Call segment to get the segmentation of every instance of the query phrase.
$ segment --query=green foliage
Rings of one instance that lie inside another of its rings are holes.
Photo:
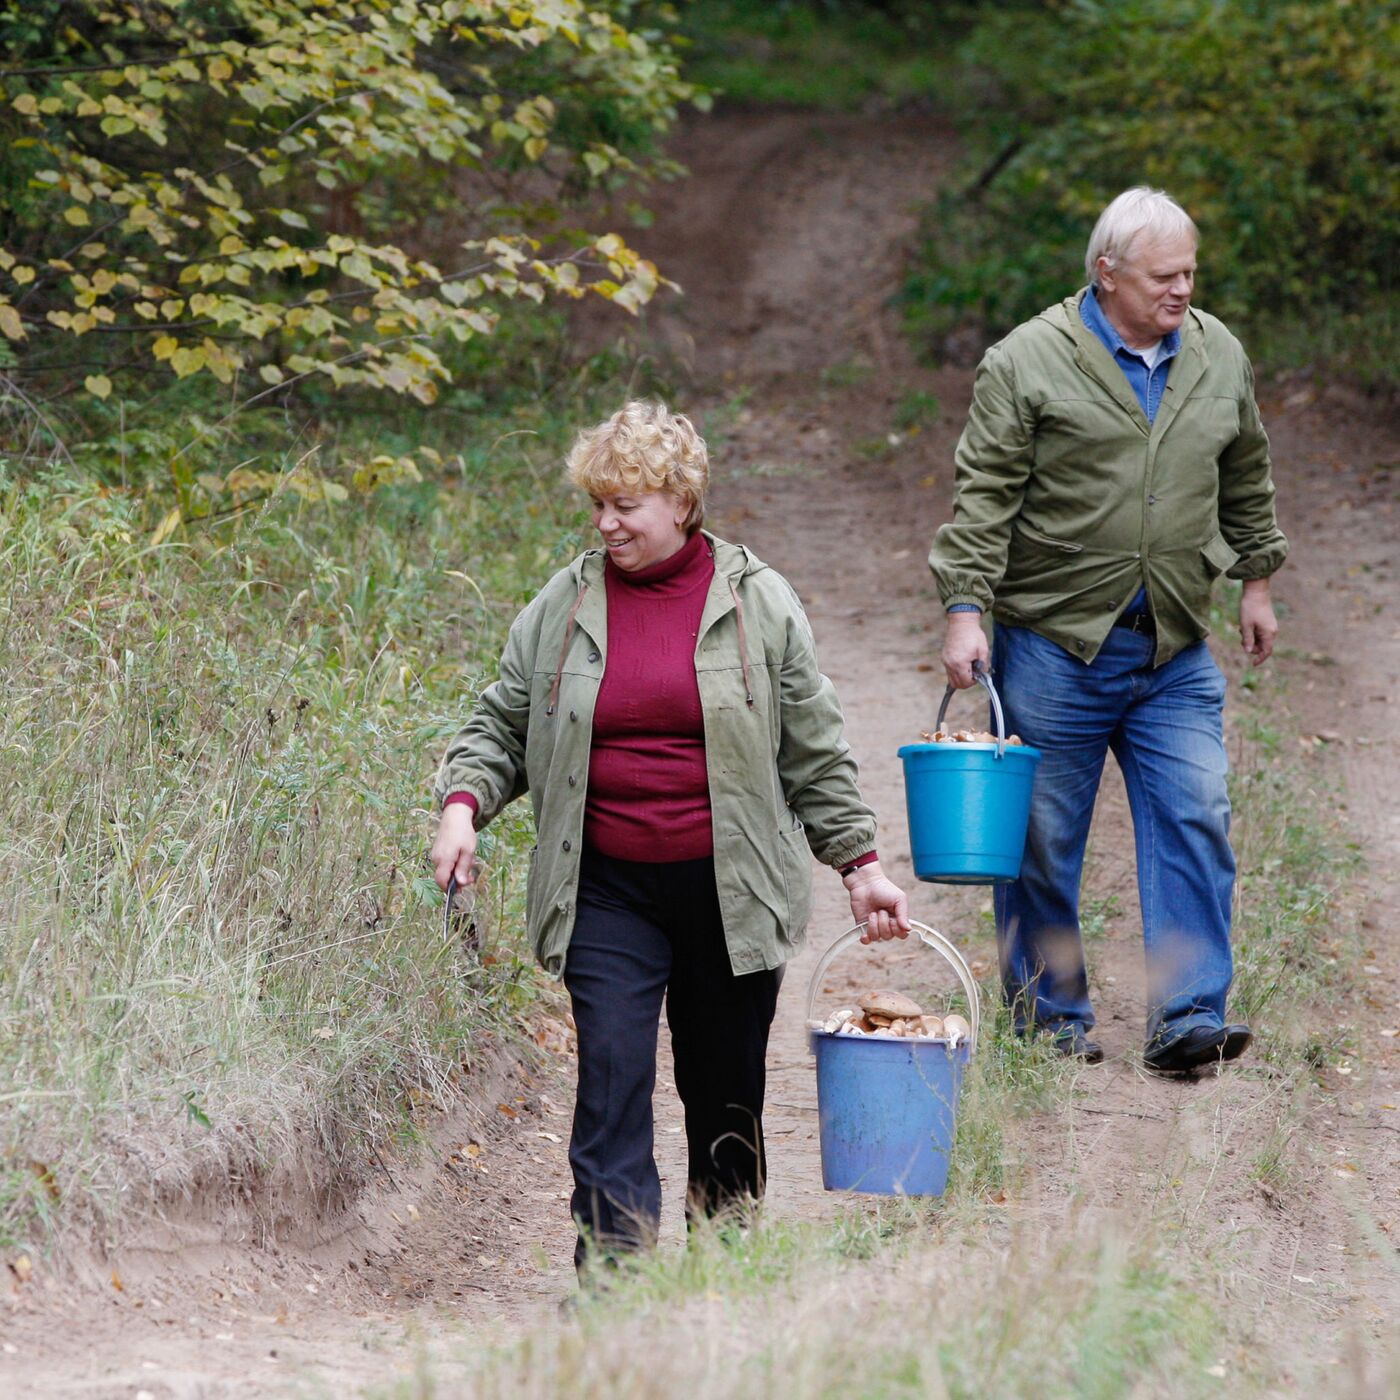
[[[1102,205],[1130,184],[1163,186],[1183,203],[1202,228],[1199,302],[1231,322],[1308,313],[1325,304],[1344,314],[1385,298],[1394,310],[1393,250],[1400,235],[1400,194],[1395,176],[1400,126],[1400,20],[1384,0],[1303,0],[1281,5],[1259,0],[1130,0],[1110,5],[1077,0],[987,9],[964,48],[964,58],[993,83],[992,117],[970,135],[983,179],[969,180],[970,194],[948,193],[930,214],[917,268],[904,293],[913,328],[932,340],[970,313],[999,333],[1083,284],[1083,244]]]
[[[431,404],[451,375],[444,345],[489,335],[522,303],[597,294],[634,313],[662,284],[657,270],[616,236],[567,230],[557,199],[612,189],[646,174],[660,134],[698,90],[681,80],[663,32],[667,8],[620,0],[586,8],[577,0],[445,0],[224,0],[127,6],[100,0],[2,0],[7,67],[0,71],[0,328],[19,382],[46,399],[83,386],[96,400],[125,399],[133,411],[169,381],[209,377],[224,389],[221,413],[310,382],[394,391]],[[443,245],[439,258],[414,252],[435,239]]]
[[[940,49],[946,18],[919,4],[811,3],[751,4],[741,0],[693,0],[684,13],[684,28],[694,47],[686,69],[694,79],[730,101],[846,110],[871,102],[891,104],[938,94],[944,86],[945,66]]]

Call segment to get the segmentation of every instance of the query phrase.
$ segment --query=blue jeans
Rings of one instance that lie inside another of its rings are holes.
[[[1133,820],[1147,965],[1147,1040],[1169,1042],[1196,1025],[1221,1026],[1232,973],[1230,918],[1235,863],[1228,837],[1230,815],[1222,727],[1225,680],[1203,642],[1192,644],[1159,669],[1151,667],[1154,640],[1114,627],[1090,666],[1028,628],[996,625],[992,661],[1009,728],[1042,753],[1035,779],[1025,854],[1019,880],[996,888],[994,896],[1004,990],[1019,1029],[1042,1028],[1055,1032],[1094,1025],[1077,911],[1087,836],[1107,751],[1111,748],[1124,775]]]

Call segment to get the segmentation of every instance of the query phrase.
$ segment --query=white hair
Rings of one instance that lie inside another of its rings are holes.
[[[1164,241],[1188,235],[1194,243],[1199,243],[1199,232],[1194,222],[1182,207],[1163,191],[1139,185],[1121,193],[1103,210],[1092,231],[1086,251],[1085,263],[1089,284],[1097,289],[1099,285],[1099,258],[1105,259],[1110,269],[1127,260],[1128,251],[1139,235],[1147,235],[1151,241]]]

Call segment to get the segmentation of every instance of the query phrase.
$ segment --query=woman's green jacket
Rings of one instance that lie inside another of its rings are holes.
[[[714,550],[715,571],[703,609],[695,656],[705,735],[719,900],[732,967],[736,975],[780,966],[801,943],[810,910],[812,853],[823,863],[837,868],[875,848],[875,815],[862,800],[834,686],[818,669],[811,629],[796,594],[786,580],[743,548],[708,535]],[[454,791],[469,792],[478,803],[478,830],[528,790],[538,833],[527,879],[527,921],[535,954],[550,973],[560,974],[574,923],[594,708],[607,660],[607,614],[603,552],[591,549],[553,576],[512,624],[497,680],[483,692],[469,720],[450,742],[433,787],[437,804]],[[663,860],[667,833],[655,837]]]

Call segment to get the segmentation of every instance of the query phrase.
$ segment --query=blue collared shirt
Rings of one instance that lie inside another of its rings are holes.
[[[1153,422],[1167,382],[1171,361],[1181,349],[1180,330],[1171,330],[1162,340],[1160,358],[1151,370],[1140,353],[1128,347],[1119,333],[1108,320],[1098,301],[1095,291],[1091,286],[1085,294],[1080,307],[1082,321],[1104,345],[1124,373],[1149,423]]]

